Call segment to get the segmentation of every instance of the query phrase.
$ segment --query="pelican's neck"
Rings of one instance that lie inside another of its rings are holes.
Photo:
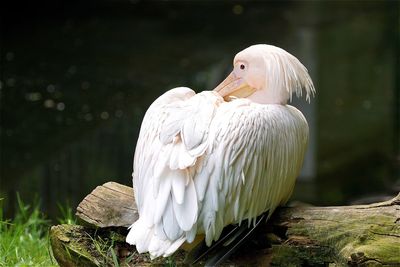
[[[258,90],[251,95],[246,98],[250,100],[253,102],[261,104],[277,104],[286,105],[289,98],[288,92],[284,91],[283,93],[281,90],[274,90],[260,89],[262,90]]]

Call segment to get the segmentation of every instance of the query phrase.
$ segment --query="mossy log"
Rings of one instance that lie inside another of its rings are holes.
[[[327,207],[313,207],[309,206],[287,207],[277,209],[271,219],[261,227],[250,243],[234,255],[226,262],[227,266],[367,266],[400,266],[400,194],[389,201],[367,205]],[[83,225],[61,225],[53,226],[50,231],[50,238],[54,256],[61,266],[130,266],[137,265],[144,266],[172,264],[181,265],[186,254],[182,251],[178,251],[172,258],[151,261],[146,254],[142,255],[138,254],[133,247],[124,242],[127,229],[138,217],[137,210],[134,203],[132,188],[115,183],[110,182],[98,187],[81,202],[77,209],[77,215]]]

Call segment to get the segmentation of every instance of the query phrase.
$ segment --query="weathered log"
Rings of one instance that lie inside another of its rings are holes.
[[[253,238],[251,243],[230,259],[226,264],[240,266],[328,266],[341,266],[345,265],[356,266],[400,266],[400,194],[389,201],[367,205],[328,207],[311,207],[307,206],[284,208],[279,208],[272,217],[259,231]],[[123,241],[127,232],[126,227],[132,224],[138,217],[137,211],[133,199],[133,188],[110,182],[98,187],[81,202],[77,209],[76,215],[87,226],[71,225],[60,225],[52,227],[50,237],[54,255],[61,266],[99,266],[120,264],[125,266],[162,264],[174,262],[179,265],[184,257],[184,252],[177,252],[173,259],[159,259],[151,262],[147,255],[140,255],[135,252],[134,247],[128,245]]]
[[[93,226],[102,228],[109,227],[129,227],[132,223],[138,219],[138,213],[134,199],[133,188],[113,182],[109,182],[95,188],[91,193],[84,198],[78,206],[76,214],[82,223]]]

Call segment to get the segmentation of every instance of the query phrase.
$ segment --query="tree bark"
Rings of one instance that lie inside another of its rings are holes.
[[[234,255],[226,262],[227,266],[339,266],[347,265],[352,266],[400,266],[400,194],[389,201],[367,205],[327,207],[314,207],[306,206],[277,208],[271,219],[260,228],[249,244]],[[186,254],[182,251],[178,251],[173,257],[166,259],[161,258],[150,262],[148,255],[138,254],[133,247],[124,242],[128,227],[139,217],[134,201],[132,188],[114,182],[110,182],[98,187],[79,204],[76,215],[84,226],[78,225],[61,225],[53,226],[50,231],[50,239],[54,255],[61,266],[99,266],[112,265],[128,266],[139,265],[144,266],[158,264],[173,264],[181,265]]]

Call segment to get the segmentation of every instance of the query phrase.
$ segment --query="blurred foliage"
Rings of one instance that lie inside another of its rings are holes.
[[[61,214],[61,217],[57,217],[59,218],[57,220],[59,224],[76,224],[76,221],[75,212],[71,206],[69,204],[63,205],[59,203],[57,205]]]
[[[15,191],[19,191],[25,199],[32,199],[36,193],[42,197],[41,207],[53,217],[58,212],[56,203],[69,200],[73,208],[95,186],[109,180],[114,180],[129,185],[131,181],[133,151],[143,115],[153,100],[163,92],[175,86],[188,86],[198,91],[212,89],[230,70],[233,55],[248,45],[259,43],[268,43],[280,46],[297,56],[310,70],[317,88],[317,95],[315,112],[316,130],[313,137],[316,141],[316,176],[307,190],[295,192],[297,198],[321,204],[343,203],[357,196],[377,192],[392,193],[394,180],[399,178],[393,174],[398,163],[393,145],[396,141],[394,98],[396,90],[395,78],[399,71],[395,58],[398,53],[397,47],[399,3],[387,1],[355,2],[235,2],[221,1],[217,3],[205,1],[174,2],[116,1],[60,1],[33,2],[30,7],[10,6],[2,20],[0,82],[0,196],[5,197],[5,208],[8,215],[13,213]]]

